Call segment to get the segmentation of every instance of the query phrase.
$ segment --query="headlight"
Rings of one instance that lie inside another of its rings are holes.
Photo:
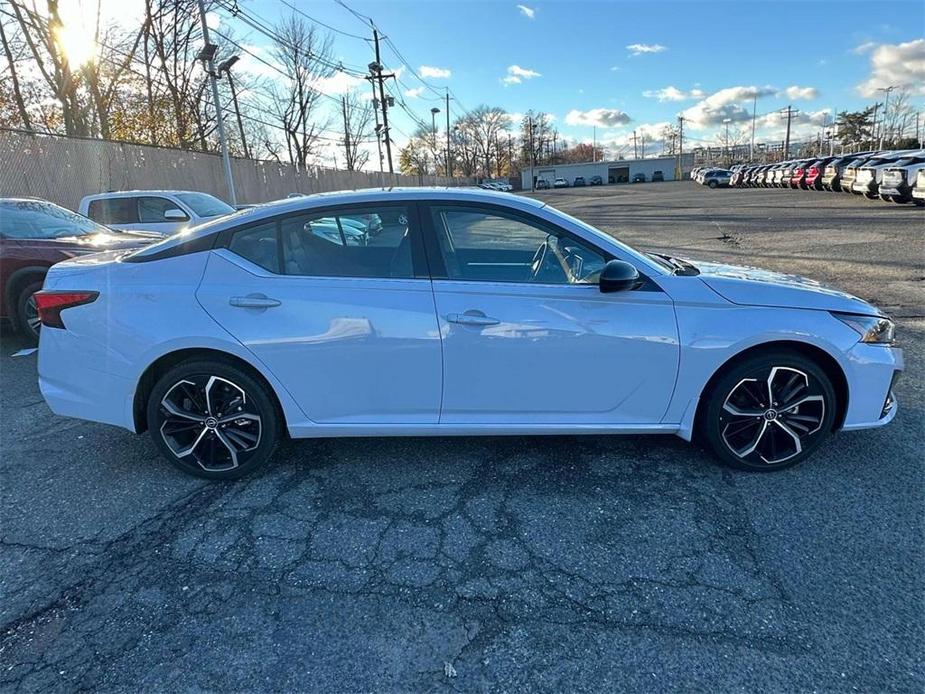
[[[882,317],[840,313],[832,313],[832,315],[861,334],[861,342],[872,344],[883,344],[888,345],[894,343],[895,324],[891,320]]]

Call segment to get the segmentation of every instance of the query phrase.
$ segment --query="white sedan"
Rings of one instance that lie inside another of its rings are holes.
[[[752,470],[780,470],[808,457],[835,431],[883,426],[896,415],[891,387],[904,362],[893,342],[893,323],[877,308],[848,294],[790,275],[642,253],[538,200],[487,191],[414,188],[325,194],[280,201],[219,220],[145,248],[73,259],[53,266],[36,301],[43,326],[39,354],[40,390],[54,413],[149,432],[164,455],[185,472],[211,478],[237,477],[265,464],[283,437],[541,434],[672,434],[705,442],[726,464]],[[339,232],[374,214],[382,229],[358,245]]]

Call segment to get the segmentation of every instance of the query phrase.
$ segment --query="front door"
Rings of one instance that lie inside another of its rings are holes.
[[[428,206],[431,242],[428,248],[433,267],[444,277],[434,279],[434,292],[444,351],[444,388],[441,424],[517,424],[626,425],[659,423],[669,404],[678,367],[679,349],[673,302],[651,282],[633,291],[605,294],[598,291],[597,276],[609,257],[604,251],[543,221],[491,207],[449,204]]]
[[[380,204],[295,213],[239,229],[222,242],[228,247],[213,251],[197,296],[204,307],[219,323],[247,347],[277,376],[313,422],[335,424],[433,424],[438,421],[441,391],[441,345],[431,289],[412,208],[398,204]]]

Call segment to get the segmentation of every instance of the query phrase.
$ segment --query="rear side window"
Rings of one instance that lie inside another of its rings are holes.
[[[408,209],[404,206],[388,205],[375,208],[340,209],[334,212],[295,214],[234,232],[228,245],[229,250],[274,273],[300,276],[409,279],[414,277],[413,251]]]
[[[275,273],[279,271],[279,260],[277,238],[277,222],[268,222],[236,232],[231,238],[229,245],[231,251],[265,269]]]
[[[159,223],[184,221],[180,219],[165,219],[165,212],[169,210],[180,210],[179,206],[173,201],[166,198],[158,197],[140,197],[136,199],[137,201],[137,211],[139,221],[143,223]],[[184,217],[187,221],[189,218],[184,212]]]
[[[102,224],[131,224],[139,222],[137,208],[134,198],[107,198],[91,200],[88,207],[88,217]]]

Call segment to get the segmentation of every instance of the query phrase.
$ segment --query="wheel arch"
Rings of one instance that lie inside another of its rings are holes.
[[[849,392],[847,377],[841,365],[829,352],[813,344],[791,340],[776,340],[753,345],[744,349],[729,358],[715,370],[702,389],[698,400],[693,427],[694,437],[698,436],[699,425],[709,398],[716,384],[727,371],[742,362],[754,356],[773,351],[792,351],[811,360],[821,368],[831,381],[836,394],[836,412],[832,431],[838,431],[843,425],[848,408]]]
[[[132,410],[134,429],[136,433],[144,433],[147,429],[146,405],[152,389],[159,378],[170,369],[183,362],[201,359],[217,360],[240,369],[266,387],[282,424],[284,432],[288,431],[286,412],[275,389],[268,379],[255,367],[239,356],[219,349],[195,347],[178,349],[161,355],[146,368],[140,377],[134,394]]]

